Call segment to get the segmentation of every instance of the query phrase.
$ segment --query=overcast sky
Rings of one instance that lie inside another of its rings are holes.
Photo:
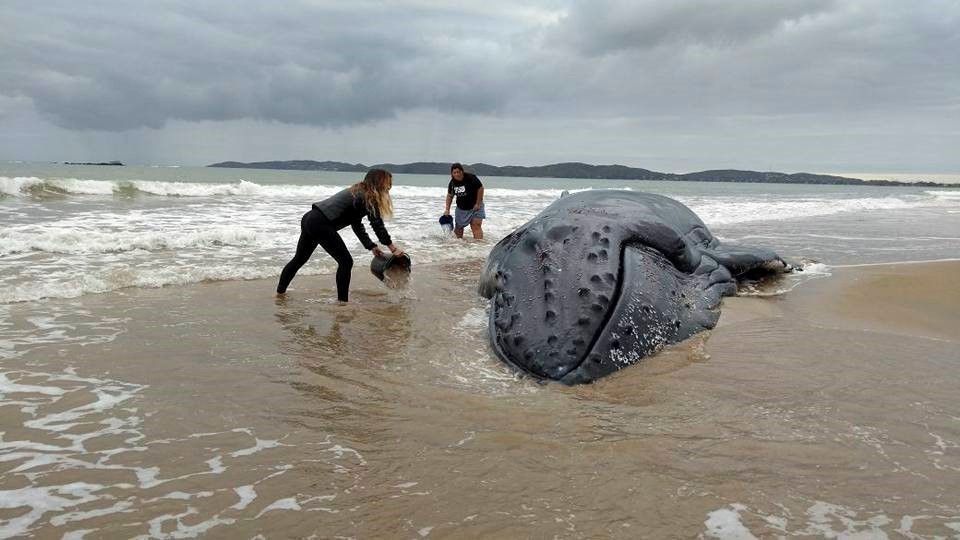
[[[673,173],[722,168],[784,171],[960,174],[960,0],[669,0],[551,0],[535,1],[321,0],[288,2],[202,1],[4,0],[0,6],[0,160],[94,161],[118,159],[128,163],[201,165],[226,160],[316,159],[366,163],[426,161],[532,165],[569,161],[624,164]]]

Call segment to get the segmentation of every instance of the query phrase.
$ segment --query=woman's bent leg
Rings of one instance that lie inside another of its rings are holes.
[[[319,243],[332,257],[337,262],[338,266],[336,274],[336,280],[338,300],[344,302],[348,301],[349,288],[353,263],[353,259],[339,234],[333,229],[329,227],[324,227],[322,231],[318,231],[318,239]]]
[[[299,269],[307,262],[318,244],[318,241],[302,227],[295,255],[283,268],[277,288],[277,294],[283,294]]]

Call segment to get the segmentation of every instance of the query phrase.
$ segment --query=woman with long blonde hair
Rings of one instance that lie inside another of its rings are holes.
[[[311,209],[301,218],[301,232],[294,257],[284,266],[277,288],[277,295],[284,295],[291,281],[319,244],[337,263],[336,280],[338,300],[347,303],[353,260],[338,232],[349,224],[363,246],[377,256],[383,255],[382,249],[370,239],[362,222],[363,216],[367,217],[379,241],[397,257],[404,252],[393,243],[382,220],[393,216],[393,209],[389,191],[392,186],[392,174],[384,169],[370,169],[363,180],[325,200],[314,203]]]

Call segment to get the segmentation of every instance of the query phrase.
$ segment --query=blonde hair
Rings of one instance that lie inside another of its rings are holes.
[[[388,182],[392,180],[392,174],[384,169],[371,169],[367,173],[364,179],[351,187],[351,191],[355,194],[359,193],[363,196],[367,210],[371,214],[379,215],[383,219],[387,219],[393,217],[393,211],[392,200],[389,194]]]

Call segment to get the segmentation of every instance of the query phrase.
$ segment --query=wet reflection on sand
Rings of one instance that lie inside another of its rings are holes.
[[[842,269],[774,296],[727,298],[718,327],[590,386],[540,385],[496,361],[487,347],[487,306],[471,290],[479,261],[419,267],[409,295],[387,291],[370,276],[357,276],[352,303],[336,305],[329,276],[305,276],[285,299],[272,299],[265,282],[217,283],[86,297],[80,300],[5,306],[1,325],[0,536],[177,537],[592,537],[873,536],[949,537],[960,530],[960,383],[948,374],[956,368],[958,343],[948,330],[957,318],[955,265]],[[897,310],[911,319],[896,325]]]

